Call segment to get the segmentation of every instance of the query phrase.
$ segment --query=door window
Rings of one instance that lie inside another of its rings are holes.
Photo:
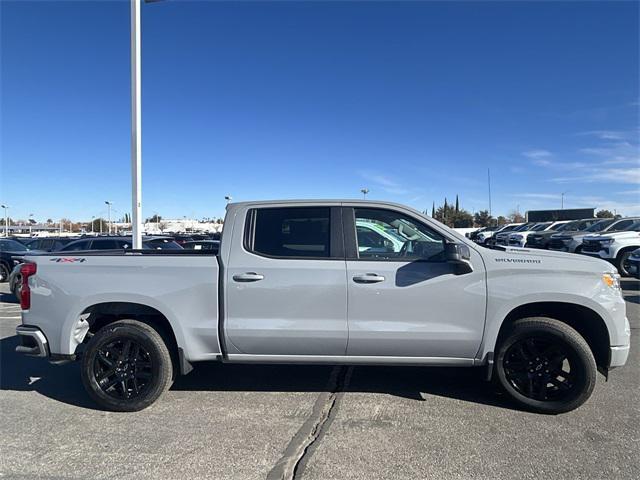
[[[96,250],[101,250],[118,249],[118,245],[116,240],[110,239],[102,239],[98,240],[93,240],[91,247],[91,249]]]
[[[248,250],[265,256],[289,258],[330,257],[330,207],[291,207],[289,208],[272,208],[256,209],[252,211],[253,218],[248,237]]]
[[[440,262],[445,260],[445,238],[441,235],[425,225],[407,216],[395,211],[379,209],[367,209],[355,208],[356,237],[358,246],[358,259],[377,260],[414,261],[416,260]]]

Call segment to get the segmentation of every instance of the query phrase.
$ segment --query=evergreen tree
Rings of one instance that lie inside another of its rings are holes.
[[[459,211],[459,201],[458,194],[456,194],[456,195],[455,212],[458,213]]]
[[[434,218],[435,218],[436,213],[435,206],[435,202],[433,202],[432,206],[432,210],[431,217]]]

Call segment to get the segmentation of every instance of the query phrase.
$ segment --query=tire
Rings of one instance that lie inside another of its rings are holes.
[[[8,266],[4,263],[0,263],[0,283],[5,283],[8,279],[10,274],[10,270]]]
[[[620,253],[616,261],[616,266],[620,275],[626,277],[632,276],[626,264],[631,256],[632,250],[628,250]]]
[[[594,357],[588,344],[578,332],[568,325],[557,320],[543,317],[519,319],[513,323],[499,345],[495,362],[496,378],[508,395],[519,405],[530,411],[549,414],[557,414],[574,410],[586,402],[591,395],[595,386],[597,369]]]
[[[171,385],[173,376],[173,368],[170,352],[158,332],[147,324],[134,320],[120,320],[104,327],[93,336],[88,343],[82,357],[81,374],[83,385],[92,399],[102,407],[108,410],[123,412],[139,411],[149,406],[161,396]]]

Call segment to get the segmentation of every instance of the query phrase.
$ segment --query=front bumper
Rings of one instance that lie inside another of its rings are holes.
[[[629,353],[630,345],[624,346],[610,346],[610,363],[609,368],[613,368],[620,367],[626,364]]]
[[[610,248],[604,248],[598,251],[593,251],[589,250],[589,251],[582,250],[581,253],[590,256],[606,260],[611,260],[614,258],[611,254]]]
[[[16,352],[29,356],[48,358],[50,355],[49,347],[47,339],[43,332],[37,327],[23,325],[19,325],[16,329],[16,334],[19,336],[21,344],[16,347]]]

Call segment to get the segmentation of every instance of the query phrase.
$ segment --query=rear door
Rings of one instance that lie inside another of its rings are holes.
[[[486,297],[485,269],[480,255],[471,248],[472,272],[462,273],[452,264],[445,261],[445,242],[450,241],[445,235],[410,213],[388,208],[356,208],[344,208],[343,213],[347,262],[349,339],[347,354],[353,356],[443,357],[467,359],[474,357],[480,345],[484,328]],[[356,226],[376,224],[380,231],[391,237],[389,241],[381,242],[384,248],[368,248],[373,241]]]
[[[225,332],[229,354],[272,355],[345,355],[347,342],[347,296],[346,275],[340,206],[292,206],[251,208],[244,212],[244,217],[235,221],[229,257],[225,274]]]

